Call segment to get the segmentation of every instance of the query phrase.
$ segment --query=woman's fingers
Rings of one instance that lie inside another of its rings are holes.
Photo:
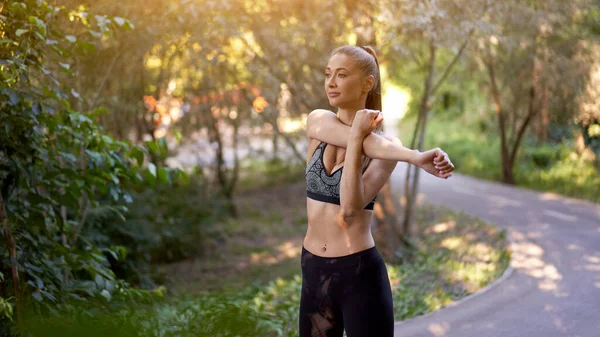
[[[453,168],[453,164],[451,163],[447,163],[444,165],[439,165],[439,169],[443,171],[448,170],[452,168]]]

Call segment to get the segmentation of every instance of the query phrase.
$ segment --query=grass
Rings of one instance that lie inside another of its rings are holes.
[[[572,142],[566,142],[539,146],[531,139],[525,138],[522,143],[517,155],[514,171],[516,185],[523,187],[545,192],[553,192],[572,197],[600,203],[600,173],[589,160],[575,152]],[[502,181],[500,149],[500,141],[494,125],[488,126],[482,123],[477,124],[459,119],[455,120],[443,120],[436,117],[429,119],[425,142],[425,148],[440,147],[449,154],[456,167],[456,172],[494,181]],[[413,119],[401,120],[400,129],[401,139],[405,144],[409,144],[415,123]]]
[[[303,175],[305,166],[304,163],[292,163],[279,159],[270,159],[266,161],[266,165],[264,159],[247,158],[241,161],[240,178],[236,190],[241,193],[254,191],[261,188],[265,188],[283,185],[295,182]]]
[[[401,265],[388,265],[388,271],[393,288],[395,316],[397,320],[403,320],[437,310],[455,301],[484,287],[499,277],[508,266],[510,259],[505,232],[496,227],[463,213],[455,213],[441,207],[423,206],[417,210],[417,223],[419,227],[419,233],[416,239],[418,249],[413,259],[408,263]]]

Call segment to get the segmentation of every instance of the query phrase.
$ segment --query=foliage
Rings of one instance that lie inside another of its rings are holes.
[[[132,200],[125,221],[114,219],[119,225],[107,227],[105,221],[98,229],[105,233],[113,243],[127,247],[128,257],[125,261],[111,260],[112,267],[118,276],[145,288],[154,287],[157,277],[151,269],[152,265],[177,261],[192,256],[202,257],[212,250],[212,241],[220,239],[221,233],[212,229],[212,224],[225,216],[225,207],[223,199],[211,194],[204,179],[197,175],[192,175],[193,179],[184,183],[179,182],[171,185],[161,184],[151,188],[139,185],[131,187]]]
[[[6,335],[11,321],[22,325],[24,308],[41,315],[54,315],[60,312],[72,312],[84,303],[91,308],[82,315],[93,315],[93,305],[108,305],[112,302],[145,300],[162,295],[162,290],[154,292],[134,289],[126,282],[115,275],[112,264],[127,261],[128,247],[118,243],[113,234],[125,217],[133,197],[128,192],[128,184],[153,184],[179,181],[181,175],[165,168],[158,168],[152,163],[142,168],[148,150],[108,137],[93,119],[103,111],[98,109],[86,113],[75,111],[71,103],[83,100],[78,92],[63,85],[57,78],[56,72],[72,73],[69,61],[75,56],[92,52],[101,41],[120,29],[132,27],[128,21],[120,17],[88,16],[86,12],[48,4],[42,1],[10,1],[2,6],[2,35],[1,62],[3,80],[0,84],[0,118],[2,125],[0,136],[0,219],[5,242],[0,248],[2,285],[1,333]],[[77,25],[88,34],[75,37],[63,25]]]
[[[594,163],[573,150],[574,146],[570,140],[572,136],[565,136],[563,132],[556,132],[556,141],[539,146],[534,138],[526,138],[517,156],[515,167],[515,177],[517,185],[542,191],[550,191],[573,197],[599,202],[600,198],[598,187],[600,183],[600,177]],[[498,156],[500,145],[499,137],[493,127],[485,127],[483,132],[481,128],[481,121],[475,120],[469,121],[463,118],[452,120],[441,117],[432,119],[426,138],[426,143],[430,146],[436,145],[442,148],[449,154],[457,168],[457,172],[491,180],[501,181],[502,177],[500,157]],[[410,129],[411,120],[403,120],[401,124],[401,130]]]
[[[247,189],[252,189],[270,187],[294,182],[302,178],[302,174],[305,167],[305,164],[290,163],[281,159],[267,160],[268,161],[249,158],[242,163],[244,170],[240,183],[240,192]]]

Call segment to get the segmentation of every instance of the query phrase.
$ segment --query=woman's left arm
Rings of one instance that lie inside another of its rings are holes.
[[[342,173],[340,184],[340,214],[344,222],[348,223],[349,218],[354,217],[363,206],[364,187],[361,169],[362,143],[365,136],[353,128],[350,134],[346,150],[344,164],[344,169]]]
[[[383,120],[382,115],[371,111],[369,112],[362,112],[356,116],[350,132],[345,155],[344,166],[340,183],[340,215],[342,220],[348,224],[372,199],[378,192],[388,179],[397,164],[397,161],[391,160],[385,160],[373,159],[363,176],[361,160],[363,152],[363,141],[366,136],[380,125]],[[365,186],[364,181],[368,181],[368,186]]]

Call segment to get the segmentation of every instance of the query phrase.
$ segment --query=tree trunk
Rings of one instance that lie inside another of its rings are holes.
[[[276,107],[270,110],[274,111],[273,112],[273,123],[270,123],[273,128],[272,137],[272,157],[271,159],[275,161],[279,158],[279,136],[281,132],[279,128],[278,120],[279,116],[279,109]]]
[[[542,86],[541,90],[542,94],[540,101],[539,111],[541,123],[541,139],[544,143],[548,141],[549,114],[548,107],[549,97],[548,82],[547,80],[543,80]],[[546,48],[543,48],[543,64],[546,65],[548,61],[548,53]],[[544,72],[540,70],[540,74]]]
[[[378,194],[374,213],[377,226],[377,232],[374,234],[380,248],[380,250],[384,256],[391,258],[393,251],[399,247],[403,247],[403,243],[399,238],[400,236],[397,230],[398,218],[398,212],[401,207],[397,199],[392,192],[392,188],[390,178],[382,188]]]
[[[538,108],[536,104],[536,97],[538,89],[538,70],[537,59],[535,53],[532,59],[531,89],[530,87],[529,100],[530,98],[527,114],[523,122],[520,127],[517,131],[517,135],[512,147],[508,164],[510,165],[511,175],[512,179],[512,169],[516,160],[516,156],[521,142],[525,132],[528,126],[535,116],[537,114]],[[513,181],[514,184],[514,178]]]
[[[233,197],[235,188],[239,177],[239,166],[238,145],[239,119],[236,119],[233,123],[233,142],[234,164],[226,189],[226,193],[228,197],[229,205],[229,212],[232,217],[237,218],[238,216],[238,211]]]
[[[404,222],[405,231],[409,236],[413,237],[419,232],[414,224],[414,220],[416,212],[416,202],[418,190],[419,179],[421,170],[415,167],[415,170],[412,183],[411,184],[411,194],[410,198],[412,207],[406,211],[410,211],[408,218],[409,221]],[[420,151],[423,149],[427,123],[429,112],[429,106],[423,116],[422,124],[419,137],[418,150]]]
[[[145,93],[145,73],[144,64],[145,58],[142,54],[139,61],[139,81],[138,85],[136,103],[140,102],[143,104],[135,104],[139,106],[134,107],[136,114],[136,136],[138,144],[143,144],[143,139],[147,129],[146,124],[147,122],[145,117],[146,113],[143,102],[144,97]]]
[[[436,48],[434,40],[430,40],[430,55],[427,76],[425,80],[424,87],[419,110],[419,119],[412,138],[411,148],[414,148],[416,137],[418,133],[419,135],[418,151],[422,149],[427,116],[427,112],[429,108],[429,102],[432,89],[435,70],[436,52]],[[411,234],[411,228],[415,212],[415,207],[418,185],[418,181],[419,175],[418,168],[416,168],[412,180],[410,179],[411,167],[413,165],[408,165],[407,173],[405,181],[405,199],[406,201],[402,226],[401,234],[405,236]]]
[[[500,96],[497,84],[494,65],[492,56],[488,46],[489,59],[486,63],[491,86],[491,92],[495,110],[498,120],[501,143],[501,147],[502,173],[504,182],[510,184],[514,184],[514,179],[512,173],[512,163],[509,163],[509,157],[506,133],[506,127],[505,116],[500,100]]]

